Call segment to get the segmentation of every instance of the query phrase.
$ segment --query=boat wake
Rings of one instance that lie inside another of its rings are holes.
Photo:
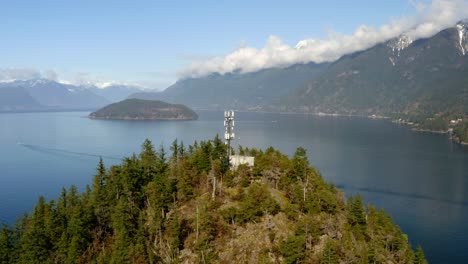
[[[438,198],[426,195],[409,193],[397,192],[397,191],[382,189],[366,187],[359,187],[340,184],[342,185],[336,185],[339,189],[346,190],[354,190],[362,192],[376,193],[381,194],[402,197],[423,200],[439,202],[448,204],[461,206],[466,207],[468,207],[468,202],[464,201],[460,201],[448,199]]]
[[[93,157],[106,159],[115,160],[120,160],[124,159],[122,157],[112,156],[100,155],[92,153],[78,152],[61,149],[45,147],[37,145],[22,143],[24,142],[17,142],[17,144],[30,150],[48,154],[53,155],[57,155],[62,156],[66,155],[68,156],[70,155],[86,157]]]

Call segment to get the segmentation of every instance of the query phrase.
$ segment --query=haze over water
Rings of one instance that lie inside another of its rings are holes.
[[[264,149],[272,145],[290,156],[299,145],[307,148],[311,164],[319,169],[325,179],[333,182],[348,195],[360,192],[365,201],[385,210],[410,238],[413,245],[422,244],[430,263],[461,263],[468,258],[468,228],[465,223],[468,218],[468,149],[450,142],[446,135],[416,133],[385,120],[372,120],[361,118],[331,117],[251,113],[236,113],[236,144]],[[86,112],[68,112],[64,113],[40,113],[0,114],[0,221],[12,223],[25,212],[30,212],[39,195],[43,195],[49,199],[55,199],[63,188],[75,183],[82,191],[87,184],[91,184],[99,156],[103,156],[106,166],[119,163],[121,158],[140,151],[140,146],[145,138],[150,138],[156,147],[163,143],[168,152],[170,143],[176,138],[183,140],[186,146],[196,140],[210,139],[223,132],[223,112],[199,112],[199,121],[177,122],[138,122],[89,120]]]

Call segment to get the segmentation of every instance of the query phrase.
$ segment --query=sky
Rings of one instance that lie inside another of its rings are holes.
[[[422,1],[395,0],[389,1],[362,0],[344,1],[331,0],[323,1],[278,1],[272,0],[262,1],[176,1],[136,1],[51,1],[45,0],[17,1],[0,0],[0,80],[41,77],[72,83],[95,83],[103,86],[109,83],[135,84],[158,90],[164,89],[180,78],[203,76],[211,72],[226,73],[237,69],[247,72],[265,68],[312,61],[329,61],[356,49],[361,49],[405,31],[412,30],[414,38],[424,37],[457,20],[468,16],[468,6],[465,0],[444,0]],[[414,31],[414,27],[421,23],[425,25]]]

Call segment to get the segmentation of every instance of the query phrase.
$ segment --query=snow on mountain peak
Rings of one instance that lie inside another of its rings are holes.
[[[31,86],[34,86],[41,85],[51,82],[50,80],[40,78],[38,79],[34,79],[30,80]]]
[[[459,47],[461,52],[463,56],[467,53],[467,49],[468,43],[466,43],[466,39],[467,35],[468,32],[466,23],[462,22],[458,22],[460,23],[457,23],[456,28],[458,32],[459,42]]]
[[[401,51],[408,47],[414,41],[408,36],[403,34],[398,37],[393,39],[388,42],[388,47],[390,47],[391,48],[393,53],[398,57],[400,56],[400,51]]]
[[[388,47],[391,48],[392,55],[388,58],[393,66],[395,66],[397,61],[400,56],[400,52],[407,48],[409,46],[413,43],[413,39],[406,35],[402,34],[400,36],[390,40],[387,44]]]

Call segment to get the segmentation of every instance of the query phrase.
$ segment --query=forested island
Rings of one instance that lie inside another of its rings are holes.
[[[148,139],[143,143],[141,153],[122,160],[121,164],[107,168],[100,159],[92,184],[80,193],[75,186],[62,190],[61,195],[55,200],[46,201],[45,197],[40,197],[33,211],[22,218],[13,226],[3,225],[0,230],[0,263],[344,263],[428,263],[420,246],[415,252],[408,242],[408,238],[383,210],[370,205],[366,206],[359,195],[346,199],[344,194],[331,183],[326,182],[315,168],[309,165],[305,149],[298,147],[292,159],[271,147],[263,151],[239,147],[238,154],[255,156],[255,164],[252,168],[242,165],[235,170],[230,169],[226,161],[226,146],[217,135],[213,140],[197,142],[187,147],[175,139],[168,154],[162,146],[157,151]]]
[[[120,102],[111,104],[90,114],[89,117],[93,119],[103,119],[126,120],[193,120],[198,119],[198,115],[193,110],[182,104],[171,104],[166,102],[155,100],[127,99]]]

